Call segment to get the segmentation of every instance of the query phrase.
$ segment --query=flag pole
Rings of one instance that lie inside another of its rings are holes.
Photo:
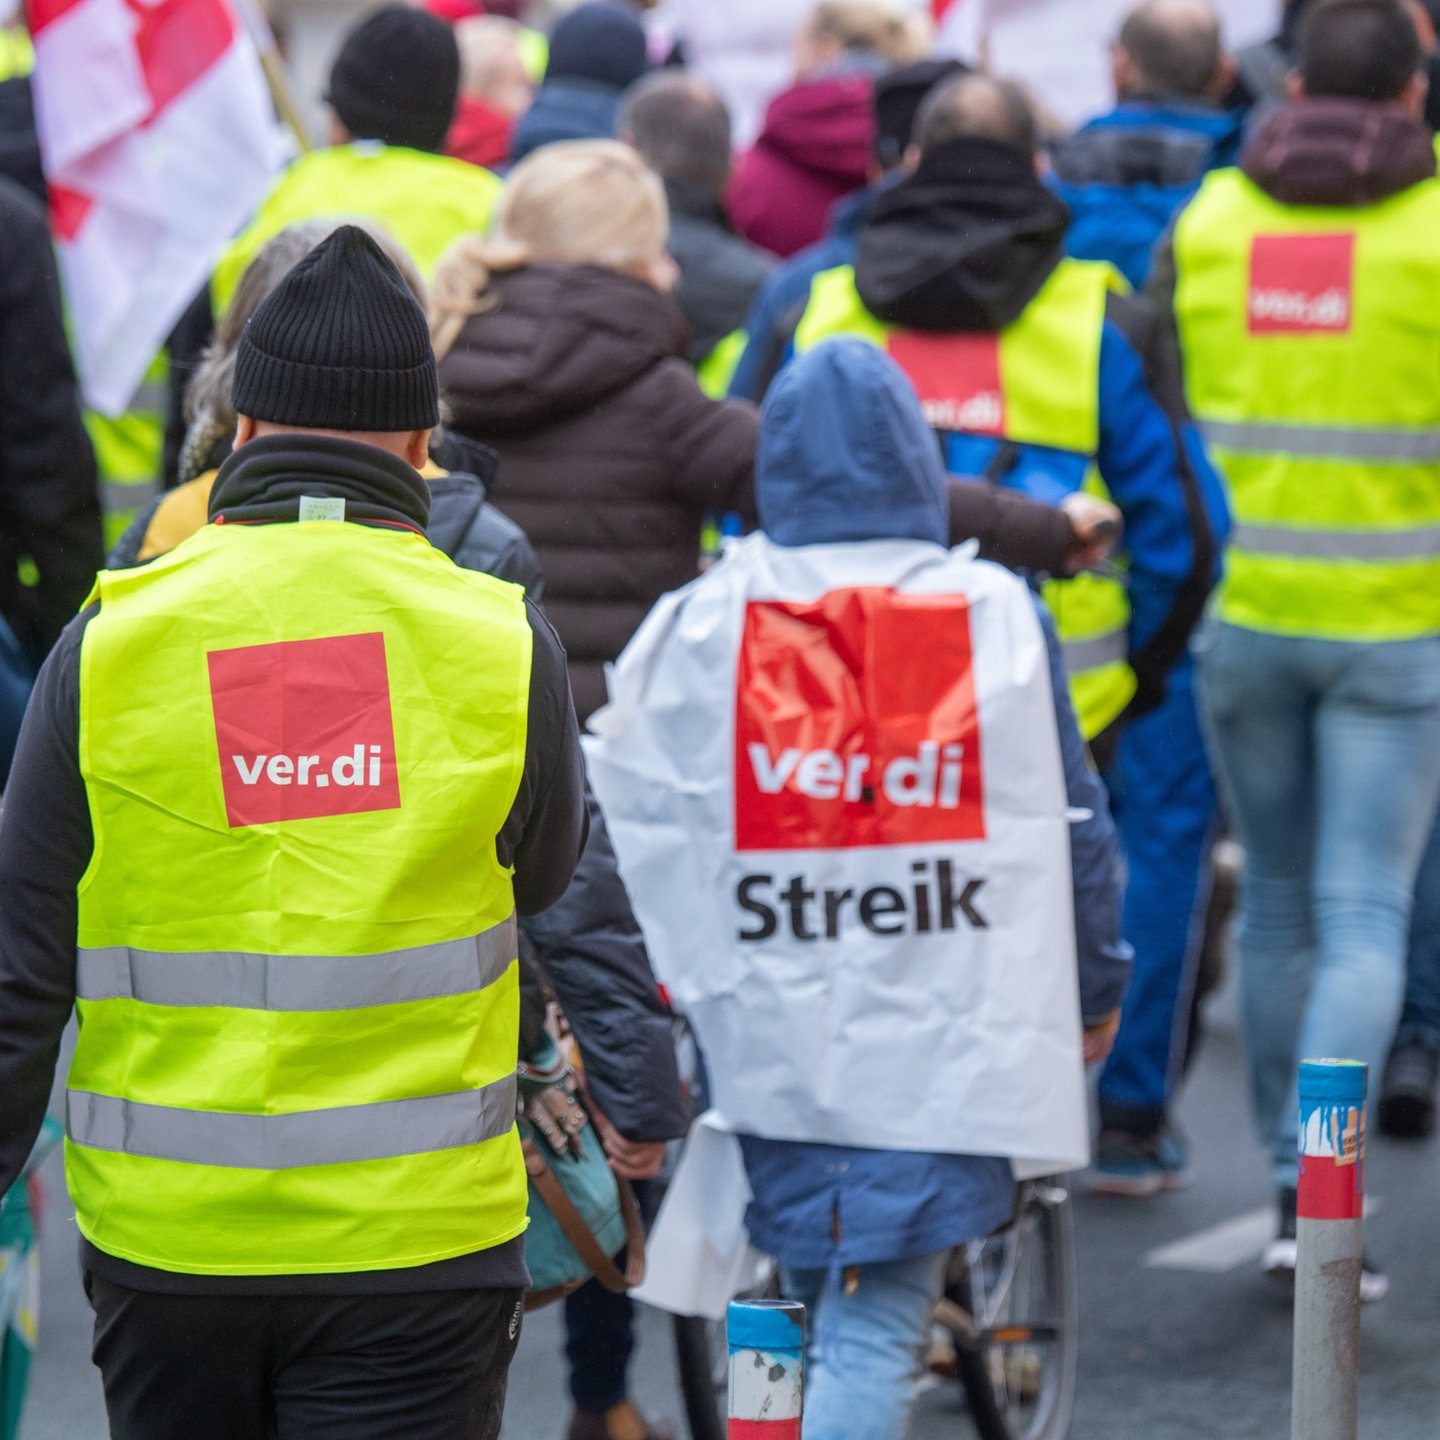
[[[293,133],[302,152],[310,152],[314,145],[293,94],[274,33],[256,0],[232,0],[235,9],[257,51],[274,107],[281,120]]]
[[[282,121],[291,129],[302,152],[309,152],[315,147],[293,96],[278,48],[272,40],[270,48],[258,48],[259,57],[275,108]]]

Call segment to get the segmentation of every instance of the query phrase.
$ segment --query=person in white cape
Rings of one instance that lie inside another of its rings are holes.
[[[745,1220],[754,1243],[781,1260],[787,1289],[811,1309],[814,1350],[807,1381],[805,1440],[899,1440],[907,1421],[914,1364],[949,1249],[1004,1224],[1014,1200],[1015,1174],[1084,1165],[1088,1152],[1082,1065],[1108,1050],[1130,965],[1119,931],[1118,849],[1103,790],[1087,766],[1051,625],[1021,579],[965,550],[947,551],[946,475],[912,388],[886,355],[852,338],[824,342],[782,371],[763,410],[755,486],[762,527],[693,584],[663,600],[615,665],[610,705],[592,717],[591,772],[659,974],[698,1030],[720,1116],[738,1134],[752,1196]]]

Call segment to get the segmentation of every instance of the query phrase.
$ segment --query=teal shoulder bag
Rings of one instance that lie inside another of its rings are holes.
[[[532,1277],[525,1308],[533,1310],[562,1297],[592,1277],[617,1294],[638,1285],[644,1276],[644,1235],[637,1205],[629,1185],[611,1170],[598,1134],[581,1097],[576,1077],[549,1036],[536,1056],[518,1067],[518,1120],[529,1185],[529,1223],[525,1239],[525,1258]],[[613,1259],[624,1247],[628,1253],[623,1273]]]

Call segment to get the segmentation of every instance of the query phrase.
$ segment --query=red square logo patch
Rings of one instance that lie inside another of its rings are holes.
[[[1355,234],[1344,233],[1255,236],[1251,250],[1248,301],[1248,328],[1250,334],[1282,334],[1347,333],[1351,327]]]
[[[737,682],[734,773],[736,850],[829,849],[982,839],[985,834],[980,724],[976,705],[968,602],[961,596],[915,596],[869,587],[832,591],[814,603],[751,602],[747,607]]]
[[[993,333],[941,334],[901,330],[889,335],[888,352],[915,387],[928,423],[937,430],[1000,436],[1005,432],[1005,400],[1000,370],[999,336]]]
[[[207,656],[217,743],[229,826],[233,827],[399,808],[400,800],[384,636],[377,632],[301,641],[289,641],[210,652]]]

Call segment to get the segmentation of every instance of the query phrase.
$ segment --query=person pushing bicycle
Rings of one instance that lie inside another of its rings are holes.
[[[1088,1152],[1082,1068],[1108,1052],[1128,975],[1115,830],[1071,713],[1057,639],[1032,593],[1010,572],[946,547],[946,478],[917,398],[898,368],[873,346],[839,338],[802,355],[779,377],[762,414],[756,485],[762,532],[733,547],[705,576],[661,603],[616,665],[609,707],[592,719],[591,770],[659,972],[697,1028],[719,1112],[738,1136],[753,1197],[745,1217],[752,1243],[780,1259],[785,1290],[808,1305],[812,1341],[804,1431],[807,1440],[899,1440],[908,1419],[916,1360],[952,1249],[1004,1225],[1015,1203],[1016,1177],[1083,1166]]]

